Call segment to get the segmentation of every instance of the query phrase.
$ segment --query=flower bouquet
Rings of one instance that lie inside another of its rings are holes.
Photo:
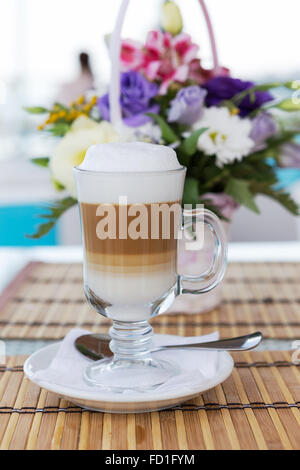
[[[288,193],[278,189],[277,169],[281,166],[299,166],[300,147],[295,141],[299,128],[300,101],[297,96],[300,82],[258,84],[232,77],[228,69],[219,65],[212,26],[203,0],[199,2],[205,16],[211,40],[214,63],[214,67],[210,70],[203,68],[199,55],[199,48],[186,33],[182,32],[182,21],[178,6],[172,1],[165,2],[163,8],[162,29],[148,32],[144,45],[130,39],[120,41],[121,30],[129,0],[123,0],[115,30],[111,38],[110,47],[112,62],[112,74],[109,92],[102,96],[81,96],[68,107],[56,102],[51,109],[36,107],[26,109],[32,113],[46,113],[48,118],[38,128],[60,138],[51,156],[32,160],[36,164],[48,167],[54,184],[58,191],[64,191],[64,196],[48,206],[48,213],[42,216],[47,219],[32,236],[36,238],[46,234],[64,212],[77,203],[75,193],[72,168],[81,163],[89,146],[100,143],[138,140],[169,145],[174,148],[181,164],[187,167],[187,175],[183,199],[184,204],[203,204],[226,221],[230,220],[234,210],[241,205],[259,214],[255,199],[258,194],[269,196],[277,201],[293,214],[298,215],[298,207]],[[283,99],[276,99],[276,89],[284,87],[287,97]],[[291,116],[295,117],[294,122],[291,127]]]

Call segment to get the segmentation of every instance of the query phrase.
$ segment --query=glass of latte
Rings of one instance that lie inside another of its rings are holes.
[[[112,320],[110,349],[113,353],[113,358],[104,359],[91,364],[85,369],[84,376],[87,383],[113,392],[154,390],[180,372],[180,366],[157,357],[155,352],[151,354],[153,330],[149,323],[150,318],[167,310],[177,295],[187,293],[201,294],[215,288],[223,278],[226,264],[226,239],[219,219],[211,212],[201,207],[191,210],[183,210],[181,205],[186,171],[179,163],[174,150],[164,146],[138,142],[95,145],[89,148],[82,164],[74,169],[78,201],[80,210],[84,256],[84,288],[87,299],[96,311]],[[187,250],[195,226],[207,226],[214,248],[211,264],[204,273],[194,276],[177,275],[178,240],[188,233],[186,244]],[[193,289],[193,283],[197,283],[197,289]]]

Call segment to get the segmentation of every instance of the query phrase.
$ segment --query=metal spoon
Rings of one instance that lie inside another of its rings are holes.
[[[192,349],[230,351],[244,351],[253,349],[259,345],[263,338],[262,333],[256,332],[251,334],[234,338],[223,339],[209,342],[201,343],[183,344],[160,346],[152,349],[151,352],[172,349]],[[75,346],[79,352],[91,359],[96,360],[102,359],[105,357],[112,356],[112,353],[109,348],[110,336],[105,334],[90,334],[78,337],[75,342]]]

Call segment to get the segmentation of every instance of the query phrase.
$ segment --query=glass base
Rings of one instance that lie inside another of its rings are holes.
[[[87,367],[84,372],[84,380],[90,385],[100,387],[102,390],[120,393],[127,391],[144,392],[154,390],[165,383],[171,378],[179,373],[179,368],[174,364],[170,362],[149,357],[142,359],[131,359],[130,361],[125,359],[114,359],[110,358],[101,360]]]

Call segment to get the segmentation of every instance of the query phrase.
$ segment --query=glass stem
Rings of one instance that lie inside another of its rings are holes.
[[[134,322],[129,323],[117,321],[113,321],[113,325],[110,329],[111,340],[110,344],[110,348],[114,355],[114,360],[117,361],[121,360],[132,361],[150,359],[150,353],[152,346],[153,328],[149,325],[148,321]]]

